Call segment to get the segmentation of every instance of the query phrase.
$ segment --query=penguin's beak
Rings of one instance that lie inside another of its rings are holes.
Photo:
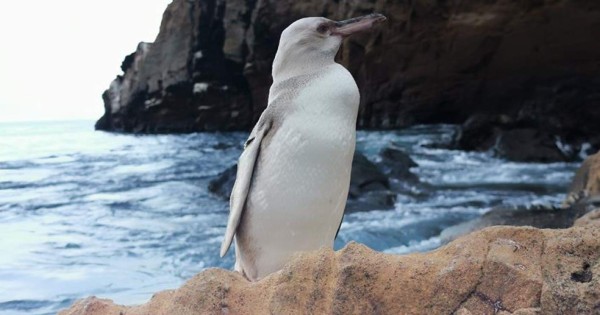
[[[331,34],[334,35],[339,35],[343,37],[346,37],[359,32],[371,29],[376,23],[382,22],[386,20],[386,17],[381,14],[375,13],[368,15],[341,21],[335,23],[335,26]]]

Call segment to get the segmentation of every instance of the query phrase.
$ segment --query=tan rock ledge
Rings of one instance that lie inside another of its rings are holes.
[[[208,269],[198,274],[178,289],[156,293],[148,303],[137,306],[119,306],[110,301],[92,297],[78,301],[69,309],[59,314],[113,314],[117,315],[156,314],[468,314],[600,314],[600,221],[591,217],[586,222],[572,228],[563,230],[545,230],[523,227],[491,227],[461,238],[435,251],[423,254],[393,255],[376,252],[360,244],[351,243],[340,251],[323,250],[299,255],[281,271],[255,283],[250,283],[237,273],[221,269]]]
[[[585,160],[577,171],[572,182],[567,198],[563,204],[567,206],[583,202],[584,203],[600,203],[600,152],[597,153],[586,158]]]

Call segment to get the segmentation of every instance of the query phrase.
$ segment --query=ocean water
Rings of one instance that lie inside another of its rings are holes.
[[[233,260],[232,250],[223,260],[217,255],[225,227],[228,208],[227,203],[211,195],[207,189],[209,180],[237,161],[246,133],[201,133],[185,135],[154,135],[140,136],[95,132],[91,121],[70,122],[0,123],[0,274],[0,314],[53,314],[80,298],[92,295],[112,299],[121,304],[136,304],[146,302],[154,292],[177,287],[197,272],[210,267],[232,268]],[[439,234],[443,228],[477,217],[496,205],[559,204],[563,197],[578,163],[537,164],[533,163],[512,163],[494,158],[488,153],[473,153],[429,148],[428,144],[447,141],[455,130],[453,126],[415,126],[406,130],[383,132],[359,132],[357,147],[375,162],[379,159],[378,152],[390,142],[404,149],[420,165],[413,170],[424,184],[415,188],[410,194],[398,196],[395,209],[346,214],[335,247],[340,248],[350,241],[361,242],[377,250],[397,254],[431,250],[440,246]]]

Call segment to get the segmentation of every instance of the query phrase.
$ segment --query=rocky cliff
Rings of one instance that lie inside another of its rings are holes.
[[[554,160],[567,159],[570,152],[578,152],[584,142],[600,147],[600,58],[600,3],[594,0],[462,1],[437,1],[419,0],[397,1],[338,1],[174,0],[165,11],[159,35],[153,44],[141,43],[135,53],[127,57],[122,66],[124,73],[115,79],[104,95],[106,112],[96,125],[97,129],[130,132],[186,132],[204,130],[231,130],[248,129],[264,108],[270,83],[270,68],[277,46],[280,32],[293,21],[304,16],[324,16],[334,19],[342,19],[374,12],[384,13],[389,21],[376,32],[351,38],[343,45],[338,58],[355,76],[362,93],[358,126],[362,128],[395,128],[417,123],[462,123],[472,118],[457,142],[461,148],[486,150],[499,143],[498,153],[511,149],[511,139],[517,136],[551,149],[545,153]],[[574,145],[568,150],[555,144],[560,143]],[[517,135],[505,134],[505,130],[517,130]]]

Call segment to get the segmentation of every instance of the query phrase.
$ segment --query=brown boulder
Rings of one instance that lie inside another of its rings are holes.
[[[258,282],[250,283],[237,273],[220,269],[211,269],[201,272],[178,289],[155,294],[148,303],[138,306],[124,307],[93,297],[78,301],[71,308],[59,313],[63,315],[86,314],[283,314],[551,314],[597,314],[600,310],[600,221],[592,220],[588,224],[564,230],[542,230],[531,228],[499,227],[488,228],[457,240],[433,252],[400,256],[375,252],[361,245],[352,243],[340,251],[322,250],[299,255],[282,270]]]
[[[585,160],[577,171],[572,182],[568,195],[565,201],[565,205],[571,205],[579,203],[600,203],[600,152],[599,152],[589,157]]]
[[[596,209],[589,212],[585,215],[575,221],[574,226],[583,226],[589,224],[594,224],[599,221],[600,221],[600,208]]]

